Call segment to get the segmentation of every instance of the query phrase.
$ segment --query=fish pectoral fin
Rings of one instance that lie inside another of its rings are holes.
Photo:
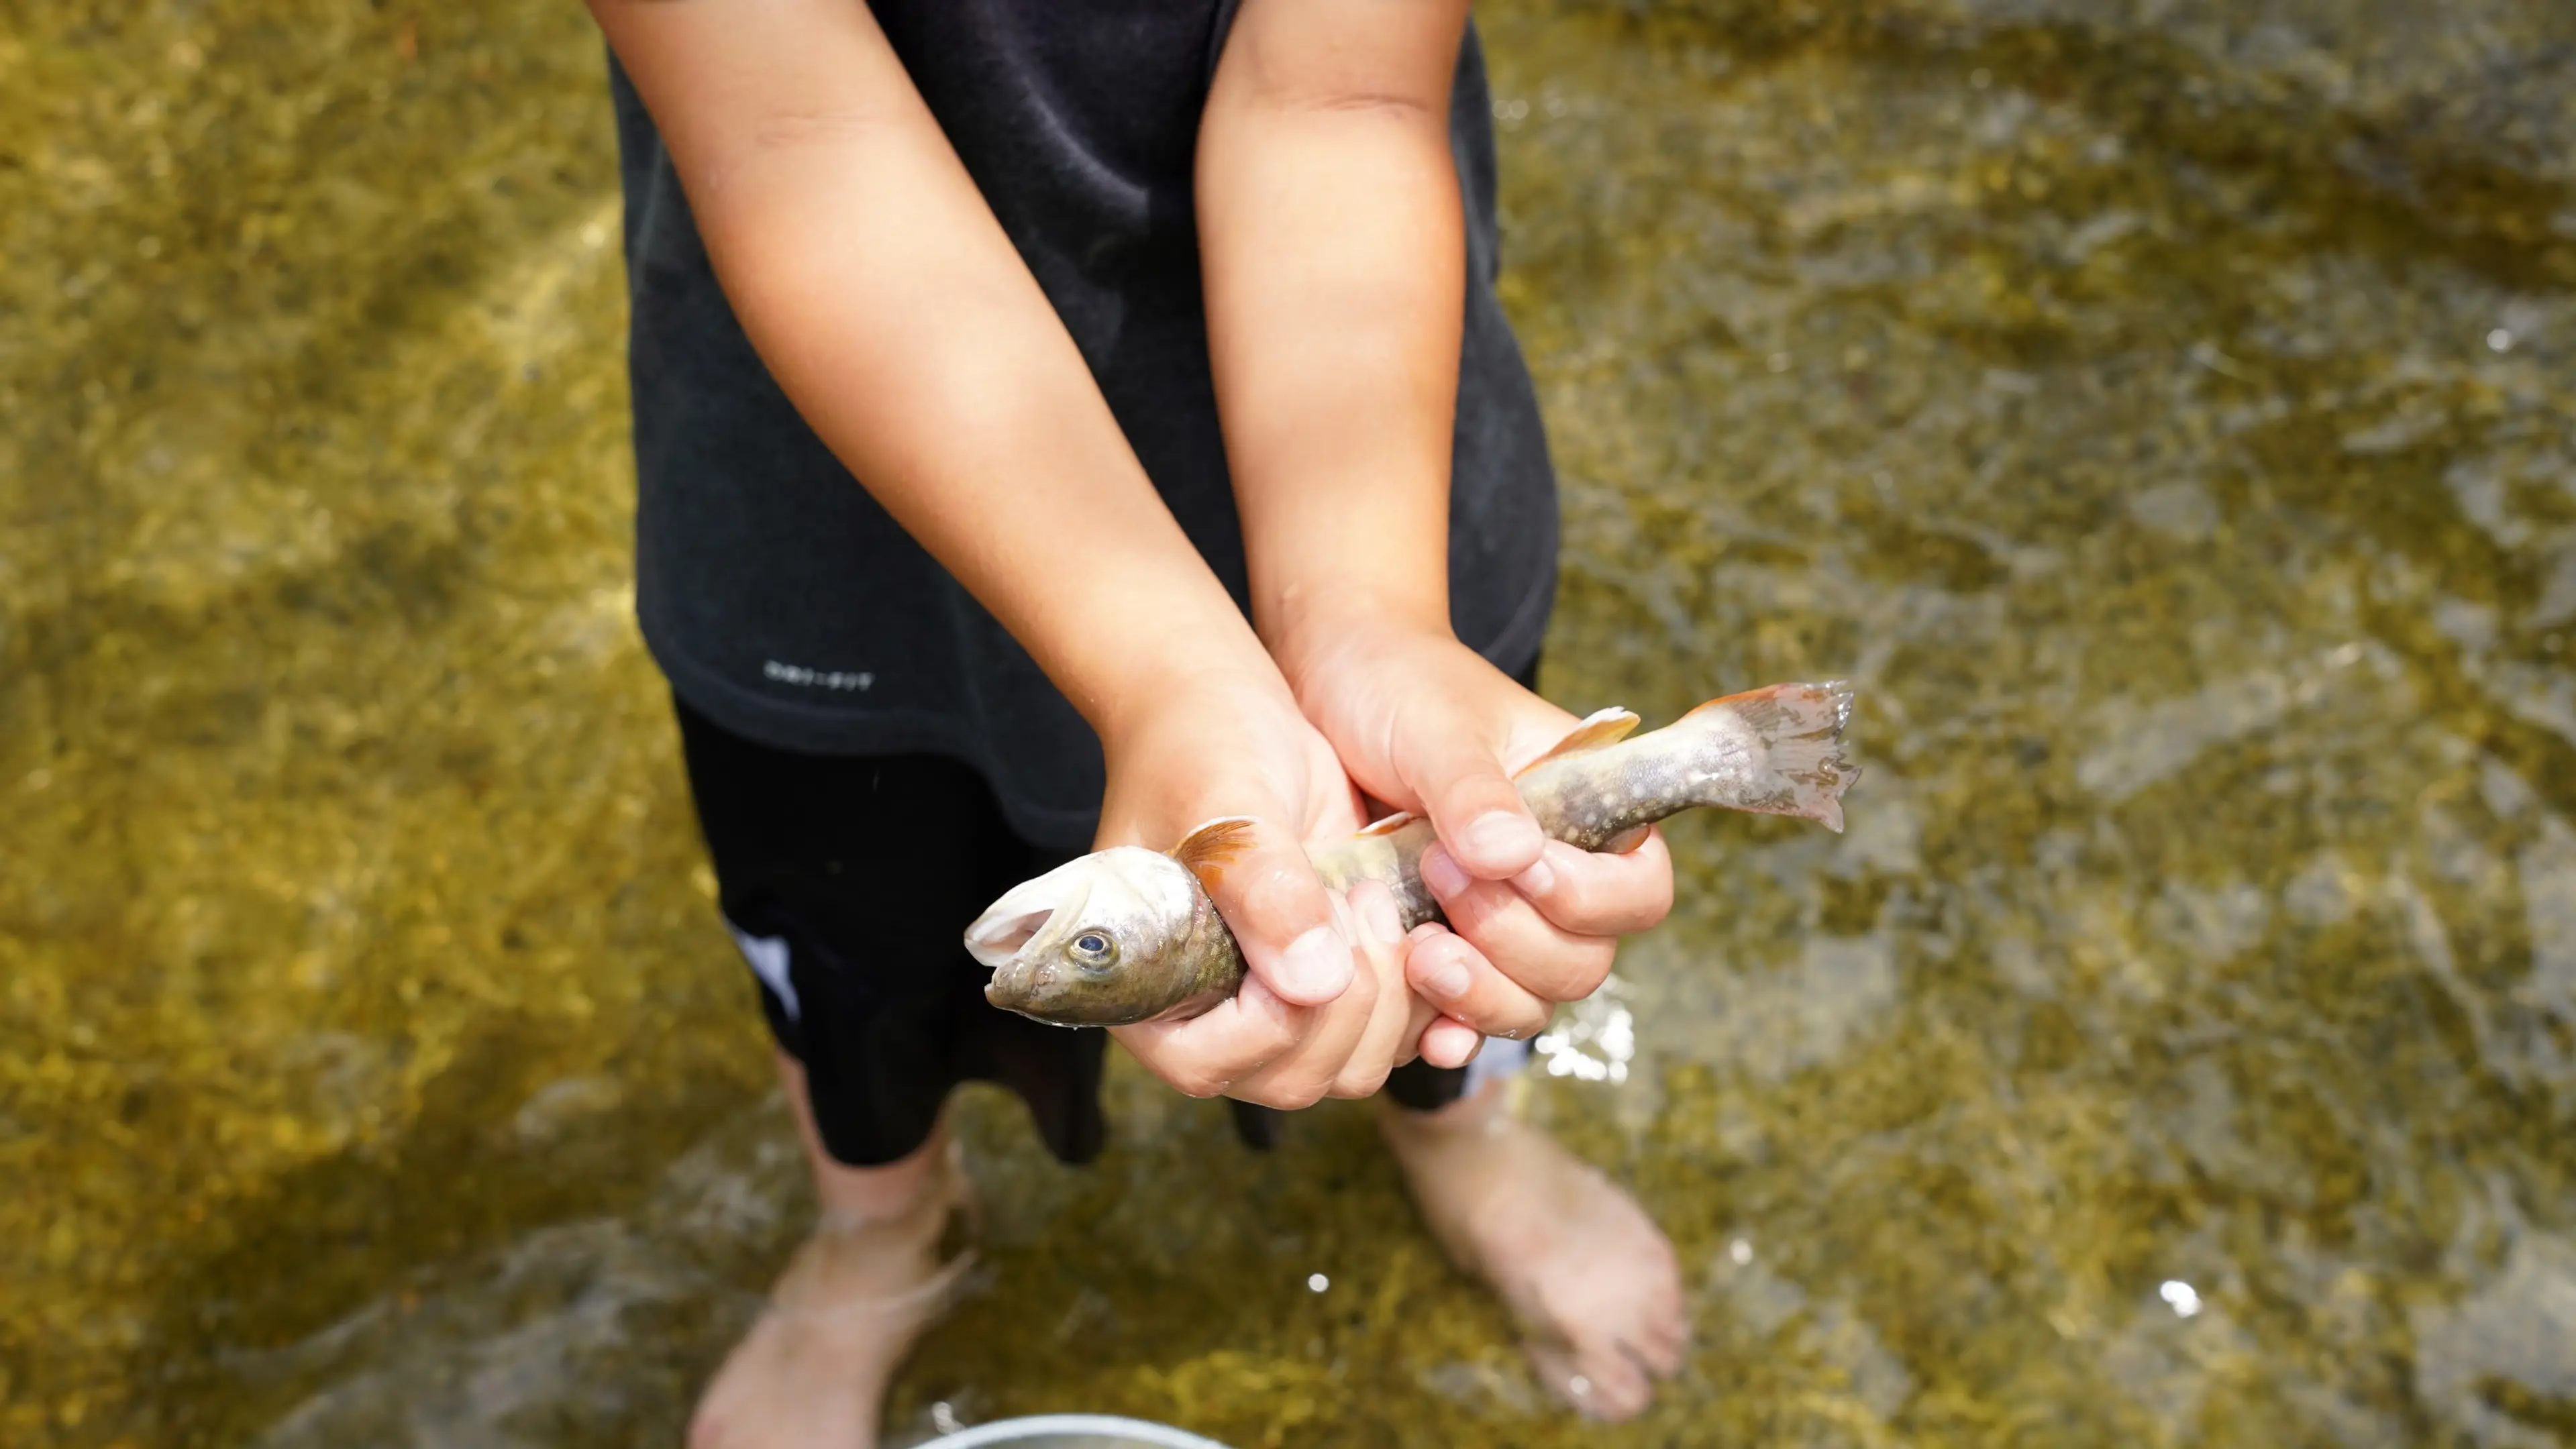
[[[1250,848],[1252,832],[1256,823],[1252,817],[1222,817],[1204,823],[1194,829],[1167,854],[1206,884],[1228,863]]]
[[[1368,824],[1356,833],[1358,837],[1363,838],[1391,834],[1410,824],[1418,817],[1411,811],[1398,811]]]
[[[1620,707],[1612,707],[1598,711],[1584,719],[1574,730],[1544,754],[1515,773],[1516,777],[1552,760],[1609,746],[1625,738],[1640,722],[1639,715]]]

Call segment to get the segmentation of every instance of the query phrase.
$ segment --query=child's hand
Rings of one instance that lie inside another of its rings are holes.
[[[1452,927],[1418,929],[1407,962],[1407,981],[1432,1005],[1487,1034],[1524,1037],[1543,1029],[1555,1004],[1587,997],[1610,970],[1618,936],[1654,926],[1670,909],[1673,889],[1669,856],[1657,831],[1626,854],[1593,854],[1544,838],[1509,775],[1538,757],[1573,730],[1577,719],[1514,682],[1448,634],[1362,616],[1354,610],[1279,649],[1302,708],[1331,744],[1352,780],[1381,802],[1428,815],[1440,840],[1425,855],[1421,871]]]
[[[1302,848],[1346,837],[1364,823],[1359,800],[1328,743],[1303,717],[1275,671],[1246,677],[1212,670],[1173,680],[1141,708],[1120,712],[1103,734],[1109,778],[1097,845],[1138,844],[1164,849],[1210,818],[1247,815],[1257,821],[1248,851],[1201,878],[1247,958],[1249,973],[1237,995],[1196,1019],[1116,1028],[1113,1033],[1157,1076],[1192,1096],[1225,1095],[1274,1107],[1301,1108],[1327,1096],[1360,1097],[1375,1092],[1391,1069],[1421,1052],[1443,1065],[1458,1065],[1474,1052],[1477,1035],[1415,998],[1405,981],[1403,952],[1393,897],[1381,886],[1363,885],[1343,901],[1326,890]]]

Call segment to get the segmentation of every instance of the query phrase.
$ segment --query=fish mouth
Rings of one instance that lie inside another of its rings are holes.
[[[1046,989],[1054,984],[1045,971],[1031,969],[1015,970],[1007,966],[999,969],[985,988],[986,1000],[993,1006],[1044,1021],[1050,1020],[1043,1012],[1049,1003],[1044,998],[1051,994]]]
[[[965,932],[965,946],[974,959],[993,970],[983,992],[991,1005],[1055,1026],[1125,1024],[1132,1016],[1095,999],[1082,975],[1047,950],[1033,949],[1059,911],[1080,913],[1094,886],[1084,860],[1077,860],[1017,887],[993,903]]]
[[[1060,868],[1013,888],[987,908],[964,933],[964,945],[971,956],[981,964],[999,970],[1010,965],[1028,943],[1041,932],[1057,910],[1076,904],[1082,891],[1068,874],[1069,866]]]

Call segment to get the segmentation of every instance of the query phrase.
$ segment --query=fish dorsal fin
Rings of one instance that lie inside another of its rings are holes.
[[[1185,867],[1205,885],[1213,885],[1223,868],[1251,846],[1251,835],[1256,823],[1252,817],[1222,817],[1204,823],[1194,829],[1167,854]]]
[[[1597,712],[1583,720],[1577,728],[1544,754],[1516,773],[1516,777],[1552,760],[1609,746],[1625,738],[1640,722],[1639,715],[1620,707],[1612,707]]]
[[[1413,812],[1400,811],[1372,822],[1356,833],[1363,838],[1392,834],[1413,822],[1417,817]]]

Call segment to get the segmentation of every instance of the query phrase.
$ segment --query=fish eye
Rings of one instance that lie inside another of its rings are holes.
[[[1098,930],[1086,930],[1077,935],[1070,944],[1071,954],[1084,964],[1097,967],[1113,964],[1117,954],[1115,941],[1106,933]]]

